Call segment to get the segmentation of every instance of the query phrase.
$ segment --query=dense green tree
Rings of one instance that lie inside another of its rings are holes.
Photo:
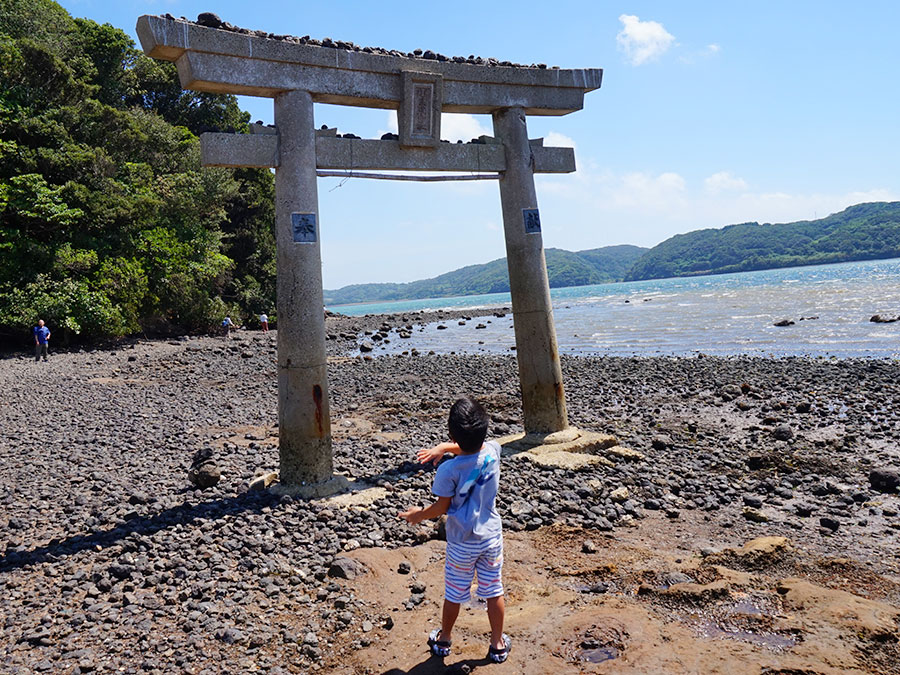
[[[120,336],[140,331],[203,331],[216,325],[224,313],[248,316],[274,307],[274,182],[269,170],[200,169],[198,134],[208,129],[245,131],[249,116],[240,110],[234,97],[182,91],[173,65],[146,58],[122,30],[85,19],[73,19],[51,0],[0,0],[0,341],[19,342],[39,316],[49,321],[58,337],[85,339]]]

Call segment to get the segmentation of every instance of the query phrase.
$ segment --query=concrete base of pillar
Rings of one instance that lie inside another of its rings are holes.
[[[329,504],[342,507],[367,507],[375,501],[384,497],[388,494],[388,489],[357,480],[350,480],[342,476],[338,475],[327,481],[299,486],[291,486],[281,485],[278,481],[279,477],[277,472],[270,472],[257,477],[248,484],[248,491],[263,491],[269,489],[275,494],[281,495],[286,494],[303,499],[326,498]]]
[[[279,483],[272,484],[269,489],[275,494],[280,495],[289,495],[294,498],[309,499],[328,497],[347,490],[351,482],[345,476],[333,476],[331,479],[316,483],[310,483],[303,485],[286,485]]]
[[[568,427],[562,430],[550,433],[539,433],[531,432],[525,434],[521,441],[523,444],[531,446],[548,445],[556,445],[573,442],[583,437],[587,432],[578,429],[574,427]]]

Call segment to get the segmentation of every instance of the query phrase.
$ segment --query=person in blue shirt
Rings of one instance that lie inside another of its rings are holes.
[[[502,523],[495,503],[499,485],[500,445],[493,441],[485,442],[489,419],[483,407],[471,397],[462,397],[451,406],[448,425],[451,441],[417,452],[419,462],[437,464],[446,453],[451,453],[456,457],[438,466],[431,491],[438,499],[426,508],[414,507],[398,515],[411,524],[447,514],[446,528],[445,599],[443,606],[441,628],[431,631],[428,641],[432,654],[443,658],[450,653],[453,627],[459,614],[461,604],[469,601],[472,582],[477,576],[477,596],[486,599],[491,635],[488,658],[498,664],[507,660],[512,641],[503,631],[505,608],[502,580],[503,550]]]
[[[48,349],[51,332],[45,325],[45,323],[41,318],[33,330],[35,342],[35,361],[40,361],[42,356],[45,363],[48,359]]]
[[[226,316],[221,323],[223,332],[225,338],[228,338],[230,333],[231,329],[235,327],[235,325],[232,321],[229,316]]]

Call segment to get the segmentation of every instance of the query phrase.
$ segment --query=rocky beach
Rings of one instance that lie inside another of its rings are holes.
[[[443,588],[440,528],[406,525],[396,513],[428,499],[434,469],[415,463],[415,450],[445,440],[448,407],[463,392],[479,397],[491,414],[493,437],[522,432],[515,355],[430,354],[414,350],[416,329],[424,322],[444,320],[476,330],[478,312],[327,318],[334,470],[357,482],[357,493],[307,502],[247,488],[254,478],[277,469],[276,332],[237,331],[230,339],[207,337],[126,342],[113,348],[52,353],[48,364],[18,353],[0,358],[0,592],[0,671],[7,673],[307,673],[546,672],[899,673],[900,659],[900,363],[894,360],[736,357],[563,357],[570,423],[611,437],[605,448],[564,467],[512,452],[504,456],[498,504],[507,534],[506,579],[512,657],[502,666],[486,666],[487,622],[477,605],[465,610],[450,658],[429,660],[424,638],[438,619]],[[367,347],[384,340],[411,342],[403,355],[371,357]],[[187,479],[197,453],[194,475],[220,476],[212,487],[199,488]]]

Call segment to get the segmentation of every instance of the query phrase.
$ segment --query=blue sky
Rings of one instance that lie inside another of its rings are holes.
[[[623,243],[652,246],[677,233],[745,221],[782,222],[820,217],[863,201],[900,200],[900,88],[898,84],[900,3],[817,1],[739,3],[574,1],[540,2],[366,2],[318,3],[155,0],[66,0],[60,3],[73,15],[115,25],[133,36],[138,15],[168,13],[193,19],[202,11],[213,11],[231,24],[273,32],[348,40],[360,44],[404,50],[429,49],[449,55],[479,55],[517,62],[604,69],[603,87],[585,97],[585,110],[559,118],[528,118],[530,137],[546,137],[545,145],[574,145],[579,170],[574,174],[536,177],[545,246],[579,250]],[[318,180],[324,285],[330,289],[353,283],[414,280],[505,256],[498,188],[493,181],[429,184],[325,178]],[[315,122],[374,138],[396,125],[389,112],[317,105]],[[444,115],[442,136],[453,141],[491,132],[489,116]],[[273,122],[271,100],[241,97],[241,105],[256,119]]]

